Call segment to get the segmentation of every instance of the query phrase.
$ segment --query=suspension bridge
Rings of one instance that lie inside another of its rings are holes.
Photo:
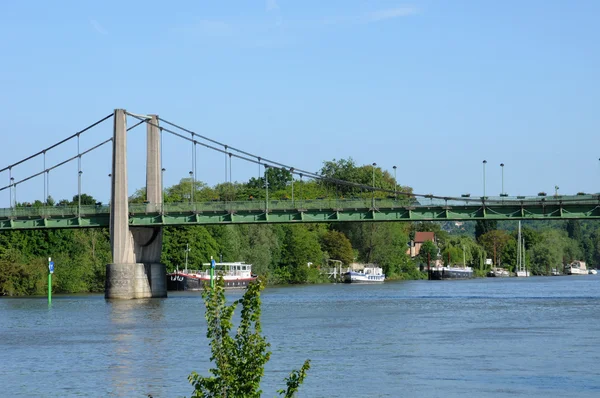
[[[170,225],[232,224],[241,223],[291,223],[389,221],[451,221],[544,219],[548,220],[571,219],[600,219],[600,194],[559,195],[547,196],[449,197],[402,192],[331,178],[259,156],[217,141],[154,115],[139,115],[119,109],[57,143],[0,170],[0,174],[8,173],[8,184],[0,188],[0,192],[9,190],[10,207],[0,209],[0,230],[109,227],[114,264],[107,265],[106,298],[166,297],[165,266],[159,263],[162,246],[162,227]],[[269,199],[267,180],[265,200],[197,202],[192,189],[187,203],[164,203],[163,196],[162,134],[169,134],[192,144],[192,169],[190,176],[194,187],[197,180],[197,145],[225,155],[226,176],[228,159],[231,174],[231,157],[255,164],[266,168],[284,169],[292,174],[292,200]],[[112,148],[111,199],[109,204],[81,205],[81,158],[110,143]],[[146,199],[145,203],[128,203],[127,131],[146,124]],[[298,199],[293,196],[293,182],[295,176],[324,181],[331,184],[348,186],[367,191],[388,193],[388,198],[365,198],[343,199]],[[76,160],[78,167],[78,192],[76,205],[46,206],[51,171]],[[17,187],[36,179],[43,178],[44,191],[41,206],[25,207],[17,205]],[[80,137],[96,126],[113,119],[113,135],[82,151],[80,147]],[[72,140],[77,140],[77,155],[48,166],[46,156],[49,151]],[[42,169],[22,178],[16,178],[15,168],[40,157],[43,161]],[[136,121],[131,127],[127,127],[128,116]]]

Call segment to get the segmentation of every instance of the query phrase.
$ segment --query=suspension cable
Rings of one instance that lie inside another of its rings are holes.
[[[494,203],[494,200],[483,200],[476,198],[441,196],[430,194],[423,194],[404,192],[399,192],[392,189],[388,189],[376,187],[370,185],[352,182],[324,176],[317,173],[295,168],[292,174],[296,174],[303,176],[335,184],[348,186],[363,189],[369,191],[377,191],[392,194],[400,195],[411,198],[418,197],[431,199],[454,200],[461,202]],[[239,154],[232,153],[204,142],[194,141],[198,144],[221,153],[231,153],[231,155],[239,159],[259,164],[259,179],[260,177],[260,165],[263,164],[268,167],[272,167],[282,169],[290,169],[291,167],[284,164],[257,156],[245,151],[227,145],[191,131],[174,123],[161,119],[164,123],[188,133],[192,133],[196,136],[202,139],[220,146],[226,147],[231,150],[238,152]],[[181,134],[169,129],[162,127],[165,131],[178,137],[189,141],[190,139]],[[138,116],[128,113],[131,116],[152,125],[151,121],[145,120]]]
[[[13,183],[12,185],[16,185],[27,181],[44,173],[48,172],[69,162],[79,158],[79,157],[84,155],[106,144],[107,143],[112,141],[112,137],[83,152],[66,160],[35,174]],[[10,187],[10,185],[0,188],[0,192]]]
[[[240,153],[254,157],[252,158],[232,153],[212,145],[193,140],[198,144],[210,149],[226,154],[231,153],[232,156],[242,160],[258,164],[260,169],[261,164],[280,169],[291,169],[291,167],[268,159],[264,159],[258,156],[250,154],[244,151],[238,150],[232,147],[228,146],[227,147]],[[294,168],[294,174],[298,174],[303,173],[306,177],[342,185],[350,186],[367,190],[373,190],[382,192],[393,193],[393,190],[375,187],[369,185],[346,181],[320,175],[316,173],[300,169]],[[432,195],[418,194],[402,192],[396,192],[400,195],[411,197],[431,197],[443,199],[445,197],[437,197]],[[166,127],[162,127],[163,130],[173,135],[188,141],[192,141],[191,139]],[[130,113],[128,115],[149,124],[154,125],[152,122]],[[160,119],[167,124],[173,125],[182,130],[191,134],[191,130],[185,129],[163,119]],[[225,146],[217,141],[204,137],[194,132],[196,136],[218,144]],[[260,170],[259,177],[260,179]]]
[[[29,160],[38,156],[43,153],[60,145],[70,140],[75,137],[79,137],[79,135],[87,131],[110,118],[115,115],[112,113],[90,125],[74,134],[51,146],[44,149],[43,150],[32,155],[2,169],[0,169],[0,172],[3,172],[11,168]]]

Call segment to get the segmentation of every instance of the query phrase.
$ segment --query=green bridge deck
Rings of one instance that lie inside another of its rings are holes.
[[[548,220],[571,219],[600,219],[600,194],[588,195],[536,197],[501,197],[449,199],[423,198],[399,199],[345,199],[287,200],[228,202],[220,201],[189,203],[167,203],[163,205],[131,203],[129,207],[131,226],[203,225],[216,224],[271,223],[357,222],[364,221],[450,221],[543,219]],[[55,206],[51,207],[19,207],[15,209],[0,209],[0,230],[94,227],[108,227],[110,217],[110,206]]]

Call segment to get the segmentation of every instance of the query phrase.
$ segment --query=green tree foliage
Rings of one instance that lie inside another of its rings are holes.
[[[475,238],[478,242],[479,241],[481,236],[491,231],[496,230],[497,230],[497,221],[493,220],[478,220],[476,221],[475,232]]]
[[[540,239],[531,249],[531,266],[533,274],[542,275],[548,275],[555,269],[562,271],[564,265],[575,260],[582,259],[583,254],[578,243],[572,239],[568,237],[567,231],[554,229],[543,231],[540,235]]]
[[[438,248],[434,242],[430,241],[425,241],[422,245],[419,252],[418,259],[420,264],[428,265],[433,265],[437,258],[438,252]]]
[[[501,258],[506,246],[511,239],[510,235],[504,231],[498,230],[492,230],[480,236],[479,241],[480,243],[488,253],[492,255],[493,262],[495,266],[499,266],[499,261]]]
[[[568,220],[565,225],[569,238],[573,239],[577,241],[580,241],[582,237],[582,233],[580,221],[578,220]]]
[[[303,283],[307,282],[309,275],[309,269],[312,265],[314,269],[323,262],[324,256],[320,244],[318,234],[301,225],[286,225],[284,228],[285,233],[281,264],[283,267],[287,267],[291,275],[291,283]]]
[[[351,244],[348,238],[341,232],[334,230],[329,230],[322,236],[322,246],[324,251],[328,254],[330,259],[340,260],[344,265],[348,265],[354,261],[354,252]]]
[[[270,345],[261,334],[261,306],[260,293],[264,288],[264,282],[260,279],[248,287],[243,297],[230,305],[226,304],[223,278],[219,277],[216,282],[214,289],[204,289],[203,294],[206,310],[205,316],[207,321],[207,336],[210,340],[211,352],[211,360],[216,366],[209,370],[212,376],[205,377],[193,372],[187,378],[194,388],[193,398],[219,397],[238,398],[260,397],[262,393],[259,385],[264,374],[264,366],[269,361],[271,354],[269,350]],[[300,370],[294,371],[286,380],[287,388],[278,391],[286,397],[293,397],[302,383],[310,366],[310,361],[306,360]],[[235,336],[230,335],[233,327],[232,317],[238,304],[242,307],[240,322]]]
[[[320,173],[323,177],[350,182],[357,184],[361,184],[367,187],[375,186],[375,187],[391,191],[397,190],[398,192],[411,193],[412,189],[400,186],[391,174],[377,166],[369,165],[357,166],[352,158],[337,160],[325,161]],[[373,195],[372,191],[362,189],[352,185],[341,185],[332,181],[324,180],[321,184],[342,197],[354,197],[361,196],[368,197]],[[375,197],[380,197],[393,196],[393,194],[379,191],[375,191]]]
[[[165,264],[168,270],[173,271],[176,267],[183,268],[185,264],[186,249],[189,244],[188,261],[188,268],[193,269],[202,269],[202,264],[210,261],[211,255],[216,259],[221,250],[218,243],[211,235],[204,226],[171,226],[163,228],[163,248],[161,257],[161,261]]]
[[[266,170],[265,175],[269,185],[269,190],[274,192],[286,189],[287,185],[292,181],[292,173],[286,169],[282,168],[272,167],[268,167]],[[247,186],[252,189],[261,190],[265,190],[265,177],[258,178],[251,178],[248,183]]]
[[[96,199],[89,195],[82,192],[81,197],[81,205],[94,205],[97,203]],[[70,204],[73,205],[78,205],[79,203],[79,195],[75,195],[72,200]]]
[[[449,265],[462,264],[463,260],[463,252],[462,248],[455,246],[447,245],[444,250],[441,254],[442,256],[442,260],[445,265]]]

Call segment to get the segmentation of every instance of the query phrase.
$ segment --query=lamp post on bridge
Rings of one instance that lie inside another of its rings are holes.
[[[167,169],[163,167],[161,170],[161,192],[162,196],[161,205],[161,210],[164,215],[164,204],[165,200],[164,181],[164,174],[166,170]]]
[[[292,181],[291,180],[292,196],[292,207],[294,207],[294,167],[290,168],[291,175]]]
[[[373,186],[372,195],[372,207],[374,210],[375,206],[374,202],[375,200],[375,172],[376,162],[372,163],[372,188]]]
[[[82,177],[83,171],[79,170],[78,173],[78,217],[81,217],[81,193],[82,181]]]
[[[558,185],[555,185],[555,196],[558,196],[558,190],[560,189]]]
[[[193,203],[194,203],[194,185],[193,172],[191,171],[189,171],[190,181],[190,204]]]
[[[504,189],[504,163],[502,163],[500,164],[502,173],[501,172],[502,178],[501,176],[502,185],[501,196],[505,196]]]
[[[264,165],[265,169],[265,187],[266,191],[265,210],[266,214],[268,211],[268,185],[269,187],[268,179],[268,175],[267,171],[269,166],[266,164]]]
[[[483,194],[483,198],[485,201],[486,195],[486,189],[485,172],[485,167],[487,163],[487,160],[483,160]]]
[[[14,177],[10,177],[10,207],[12,208],[16,208],[16,199],[13,203],[13,192],[16,188],[16,186],[14,184]],[[16,198],[16,193],[14,193],[14,197]],[[14,207],[13,205],[14,202]]]
[[[396,170],[397,168],[394,164],[393,168],[394,172],[394,194],[396,200],[397,198],[397,187]]]

